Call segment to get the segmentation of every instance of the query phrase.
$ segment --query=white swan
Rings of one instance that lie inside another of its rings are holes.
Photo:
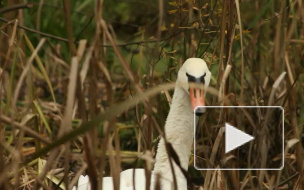
[[[211,74],[204,60],[197,58],[188,58],[178,72],[178,76],[171,106],[165,125],[165,132],[167,140],[171,144],[178,156],[183,169],[188,170],[188,164],[194,136],[194,125],[193,112],[196,106],[204,106],[205,104],[204,97],[211,78]],[[158,145],[156,157],[156,161],[152,175],[151,190],[154,190],[154,178],[155,174],[160,174],[161,178],[160,182],[161,184],[161,189],[165,190],[169,190],[173,189],[173,178],[171,169],[163,138],[162,138]],[[120,175],[120,190],[133,190],[133,169],[124,170]],[[172,159],[172,161],[176,178],[178,190],[187,190],[187,181],[180,169]],[[135,189],[140,190],[145,190],[145,174],[144,169],[135,169]],[[80,176],[77,189],[86,190],[90,188],[88,177]],[[113,190],[113,182],[111,177],[103,177],[103,190]],[[189,88],[189,82],[200,83],[204,84],[204,90],[193,88]],[[198,109],[196,112],[200,114],[206,111],[203,109]]]

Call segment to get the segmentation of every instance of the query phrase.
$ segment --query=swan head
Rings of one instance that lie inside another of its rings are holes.
[[[203,59],[197,58],[188,58],[178,72],[177,84],[189,94],[193,110],[198,106],[205,106],[205,100],[204,98],[208,87],[210,82],[211,74],[211,73],[208,68],[206,63]],[[190,87],[189,83],[203,84],[204,88],[203,89],[192,87]],[[205,112],[205,108],[198,108],[196,111],[196,115],[201,115]]]

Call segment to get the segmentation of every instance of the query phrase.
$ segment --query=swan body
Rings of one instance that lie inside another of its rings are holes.
[[[187,171],[194,135],[194,110],[196,106],[205,106],[204,97],[211,78],[211,74],[204,60],[197,58],[188,58],[178,72],[178,76],[170,110],[166,121],[165,128],[166,139],[171,144],[178,156],[180,161],[181,167]],[[154,190],[155,174],[159,174],[161,177],[160,181],[161,189],[168,190],[173,189],[173,179],[172,170],[169,163],[169,159],[166,150],[164,139],[162,137],[157,148],[156,160],[151,180],[151,190]],[[133,190],[133,169],[127,169],[129,170],[122,171],[120,175],[120,190]],[[178,190],[187,190],[187,181],[182,172],[175,162],[172,159],[173,167],[175,173]],[[144,169],[135,169],[135,189],[141,190],[145,189],[145,173]],[[114,190],[112,177],[103,177],[103,189],[108,190]],[[80,178],[82,181],[78,183],[78,189],[87,190],[90,185],[88,177],[84,180],[82,175]],[[196,89],[192,87],[189,87],[189,82],[200,83],[204,83],[204,89]],[[200,112],[205,112],[205,110],[196,110]]]
[[[122,171],[120,174],[120,190],[133,190],[133,175],[134,169],[129,169]],[[142,190],[146,189],[145,188],[145,177],[144,179],[145,173],[144,169],[135,169],[135,189]],[[79,178],[77,188],[73,186],[73,190],[91,190],[89,179],[88,175],[84,176],[82,174]],[[105,190],[112,190],[114,189],[113,182],[113,178],[111,177],[103,177],[102,189]]]

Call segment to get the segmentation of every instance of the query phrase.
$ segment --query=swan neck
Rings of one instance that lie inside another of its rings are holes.
[[[174,93],[170,110],[166,121],[165,128],[165,133],[167,141],[171,144],[178,156],[183,169],[188,170],[188,164],[192,146],[194,133],[194,119],[189,94],[183,89],[176,86]],[[173,179],[172,172],[169,161],[165,146],[164,139],[161,139],[159,143],[156,158],[156,163],[154,169],[154,173],[160,173],[161,176],[168,179],[170,181],[172,186]],[[173,167],[175,174],[179,189],[186,189],[187,185],[187,182],[179,167],[177,165],[172,158]]]

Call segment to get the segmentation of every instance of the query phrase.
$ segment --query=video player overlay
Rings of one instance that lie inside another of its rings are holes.
[[[279,106],[205,106],[206,112],[200,117],[194,116],[195,123],[194,138],[194,167],[198,170],[279,170],[284,167],[284,109]]]

